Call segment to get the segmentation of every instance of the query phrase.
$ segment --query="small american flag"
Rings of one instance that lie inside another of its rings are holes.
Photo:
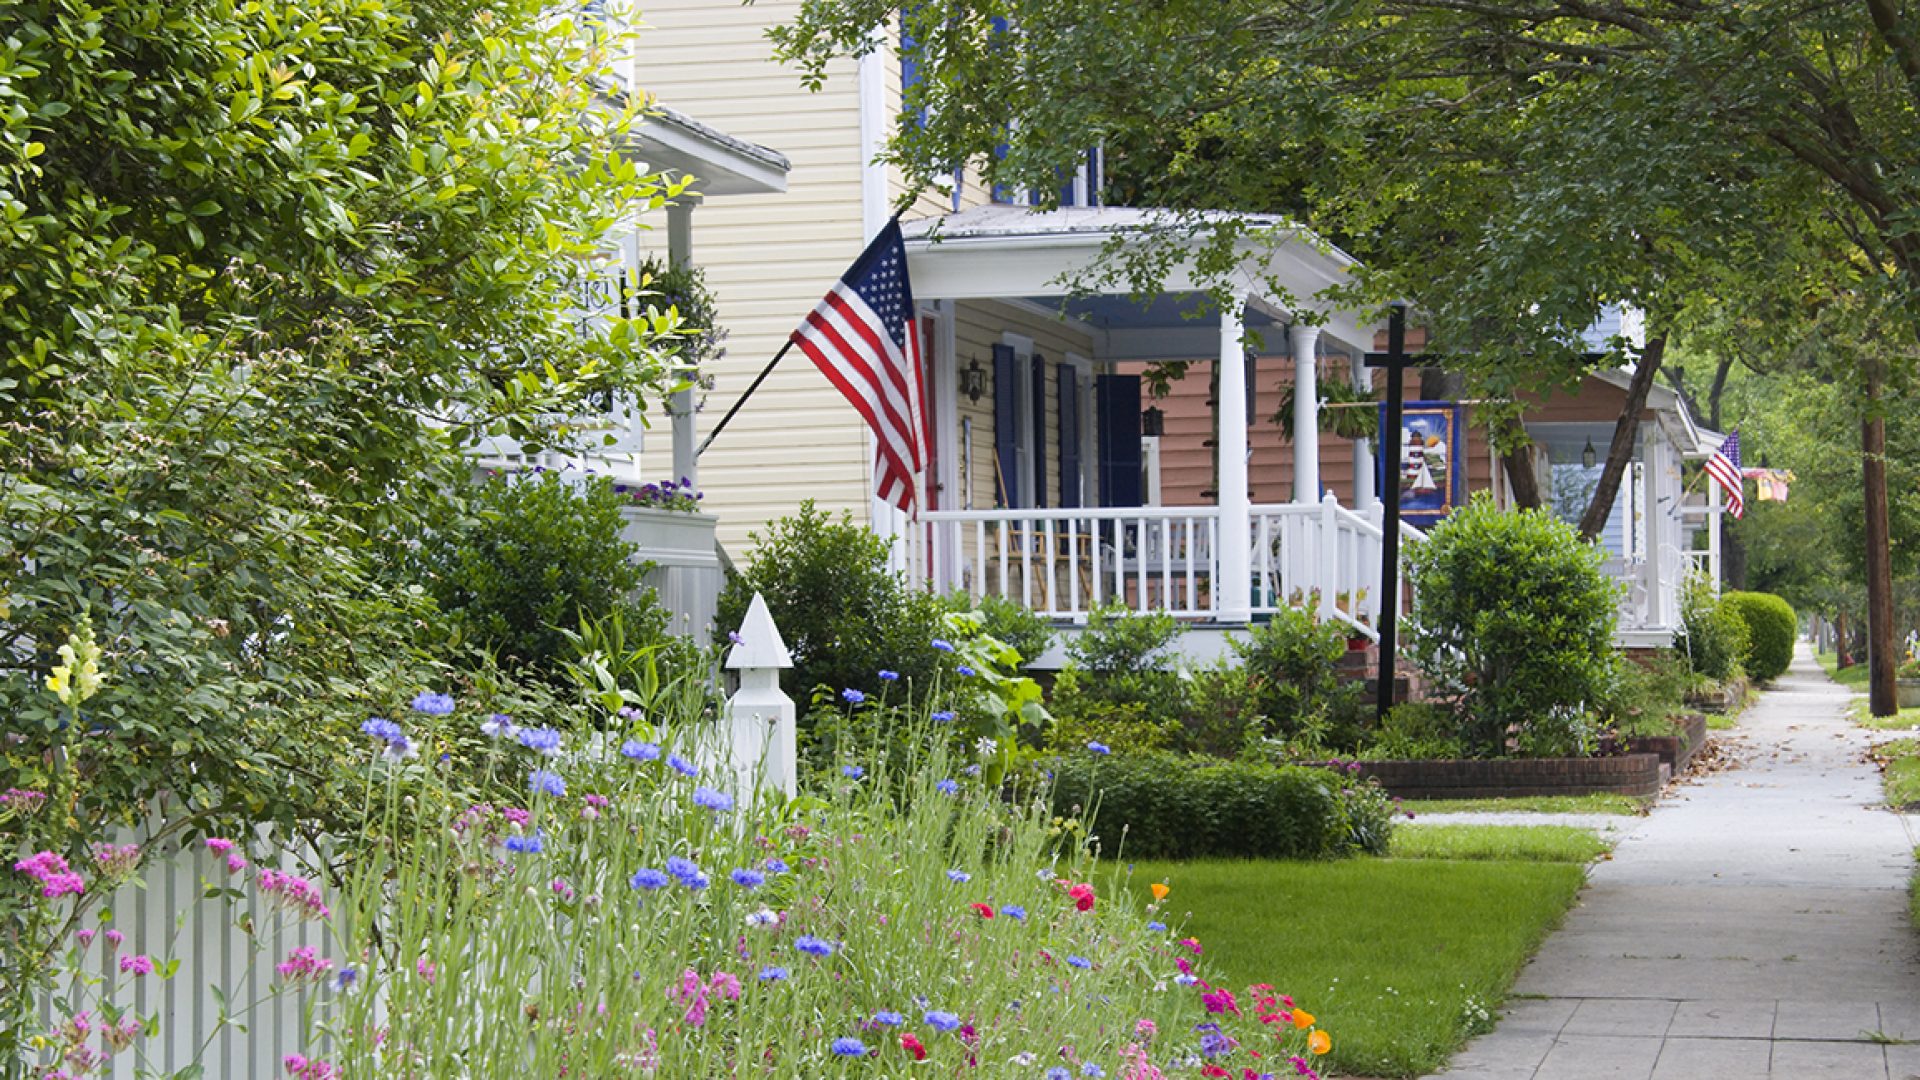
[[[908,513],[917,503],[916,478],[926,464],[928,440],[914,310],[901,231],[897,219],[887,224],[792,336],[792,340],[854,407],[875,435],[874,490],[876,497]]]
[[[1704,468],[1707,474],[1722,487],[1725,493],[1727,510],[1737,519],[1744,516],[1744,502],[1739,437],[1737,430],[1729,434],[1722,444],[1706,462]]]

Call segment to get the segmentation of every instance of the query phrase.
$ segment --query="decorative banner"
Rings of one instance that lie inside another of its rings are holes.
[[[1772,501],[1787,502],[1790,486],[1796,478],[1790,470],[1765,468],[1746,468],[1741,471],[1744,478],[1756,482],[1757,501]]]
[[[1466,499],[1465,438],[1465,405],[1436,401],[1414,401],[1404,404],[1400,459],[1397,469],[1402,519],[1411,524],[1427,528],[1442,519]],[[1380,484],[1386,483],[1387,462],[1380,462]],[[1382,431],[1385,423],[1385,405],[1380,410]]]

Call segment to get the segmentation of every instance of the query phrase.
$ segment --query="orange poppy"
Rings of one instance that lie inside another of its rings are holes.
[[[1310,1034],[1308,1044],[1310,1051],[1316,1055],[1324,1055],[1331,1051],[1331,1037],[1325,1032],[1316,1030]]]
[[[1169,886],[1163,883],[1155,883],[1150,886],[1150,890],[1156,902],[1164,900],[1170,891]]]
[[[1312,1027],[1317,1020],[1312,1014],[1305,1011],[1296,1009],[1292,1014],[1292,1019],[1295,1027],[1302,1030]]]

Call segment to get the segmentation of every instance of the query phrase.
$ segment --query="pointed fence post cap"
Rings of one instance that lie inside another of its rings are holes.
[[[733,670],[768,669],[787,669],[793,666],[791,656],[761,594],[756,593],[738,630],[735,642],[729,652],[725,666]]]

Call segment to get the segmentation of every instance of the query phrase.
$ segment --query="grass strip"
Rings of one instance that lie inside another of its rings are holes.
[[[1871,752],[1883,769],[1883,785],[1886,802],[1892,807],[1903,808],[1920,805],[1920,739],[1909,738],[1894,740],[1876,745]]]
[[[1895,715],[1884,717],[1875,717],[1870,714],[1867,701],[1864,698],[1854,701],[1850,708],[1850,715],[1854,722],[1860,726],[1875,730],[1897,731],[1902,730],[1920,730],[1920,707],[1900,709]]]
[[[1400,808],[1417,815],[1475,812],[1522,812],[1644,815],[1650,808],[1653,800],[1645,797],[1600,793],[1584,795],[1547,796],[1440,800],[1406,800]]]
[[[1529,862],[1588,863],[1610,852],[1612,845],[1591,830],[1569,826],[1435,825],[1397,828],[1392,838],[1390,856],[1402,859],[1496,860]]]
[[[1469,1037],[1489,1029],[1516,974],[1572,903],[1584,879],[1584,867],[1566,862],[1459,861],[1438,859],[1356,858],[1329,862],[1210,861],[1136,864],[1130,886],[1143,891],[1153,882],[1169,882],[1173,891],[1162,908],[1176,932],[1197,936],[1236,991],[1254,983],[1271,983],[1317,1016],[1334,1041],[1330,1063],[1340,1075],[1412,1078],[1437,1069]]]
[[[1820,652],[1816,659],[1832,681],[1856,690],[1865,691],[1869,676],[1869,666],[1863,663],[1855,664],[1844,669],[1837,668],[1837,654],[1826,652]]]

